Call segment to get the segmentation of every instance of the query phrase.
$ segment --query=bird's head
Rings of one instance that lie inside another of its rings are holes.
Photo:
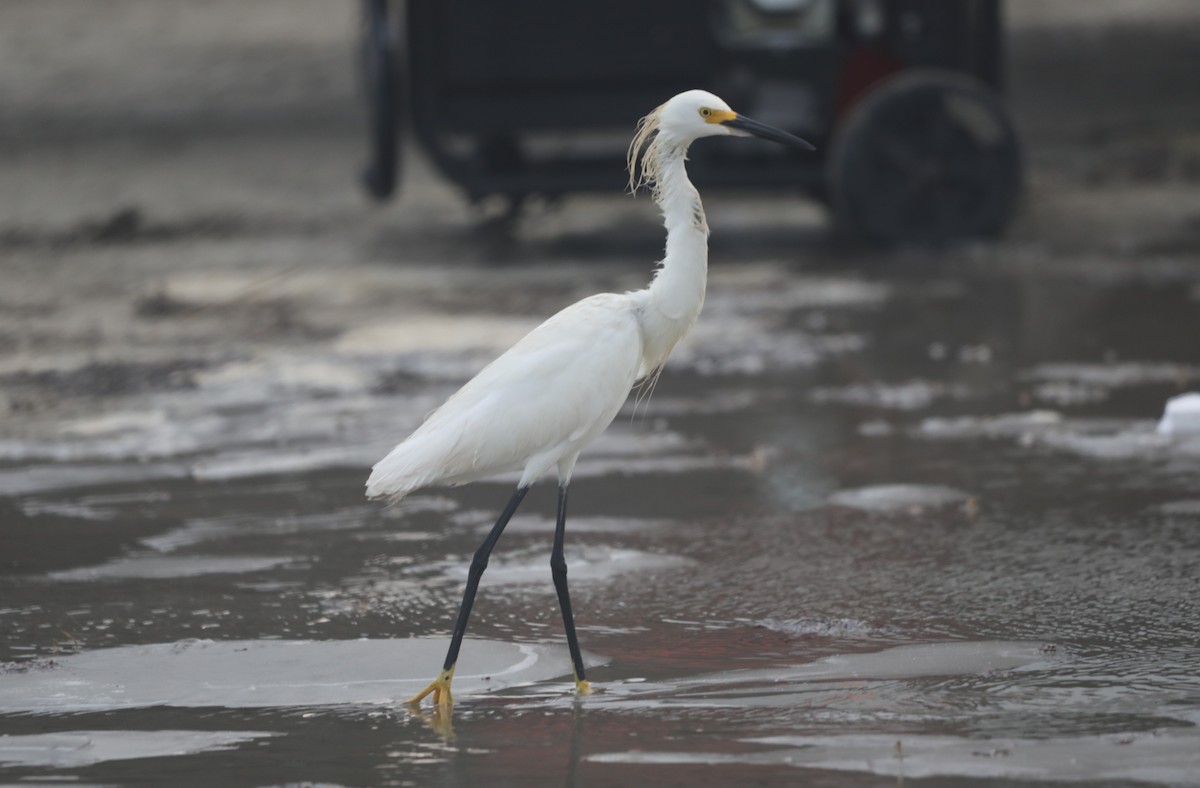
[[[732,110],[726,102],[710,92],[696,89],[680,93],[661,105],[640,121],[628,155],[631,184],[636,186],[635,174],[638,154],[645,148],[642,165],[642,178],[648,181],[656,180],[659,159],[666,148],[684,151],[693,140],[709,136],[755,136],[772,141],[815,151],[814,145],[789,133],[751,119]]]
[[[736,112],[721,98],[705,90],[689,90],[673,97],[657,110],[659,133],[681,142],[688,142],[706,136],[756,136],[776,142],[812,150],[813,146],[801,138],[750,119]]]

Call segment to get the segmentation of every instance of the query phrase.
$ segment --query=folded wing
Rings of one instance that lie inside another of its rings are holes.
[[[628,296],[603,294],[576,303],[547,320],[468,382],[419,428],[375,466],[366,486],[369,497],[400,497],[423,486],[460,484],[504,472],[523,470],[522,484],[531,483],[566,457],[570,459],[612,422],[634,383],[642,358],[642,337]]]

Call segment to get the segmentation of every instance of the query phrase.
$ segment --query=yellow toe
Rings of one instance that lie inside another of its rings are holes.
[[[410,705],[417,707],[426,696],[432,695],[432,703],[437,707],[443,710],[448,710],[452,707],[453,703],[450,687],[454,672],[454,666],[442,671],[437,678],[418,694],[406,702]]]
[[[584,680],[576,679],[575,683],[576,685],[576,691],[578,695],[590,695],[593,691],[590,682]]]

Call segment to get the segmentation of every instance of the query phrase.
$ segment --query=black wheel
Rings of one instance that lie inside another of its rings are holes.
[[[964,239],[996,236],[1005,229],[1015,210],[1021,187],[1020,151],[1015,131],[1001,99],[982,83],[961,75],[930,70],[910,70],[878,86],[853,109],[834,140],[827,171],[831,199],[838,222],[853,236],[884,244],[939,244]]]
[[[396,30],[390,18],[388,0],[362,0],[362,19],[361,50],[363,83],[367,108],[369,143],[369,159],[363,173],[363,183],[369,195],[380,202],[393,196],[399,177],[400,143],[400,117],[402,106],[401,75],[397,50]]]

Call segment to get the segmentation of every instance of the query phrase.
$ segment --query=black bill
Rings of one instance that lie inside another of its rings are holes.
[[[794,135],[763,123],[751,119],[741,115],[736,115],[733,119],[722,121],[723,125],[742,133],[759,137],[768,140],[809,150],[817,150],[812,144]]]

